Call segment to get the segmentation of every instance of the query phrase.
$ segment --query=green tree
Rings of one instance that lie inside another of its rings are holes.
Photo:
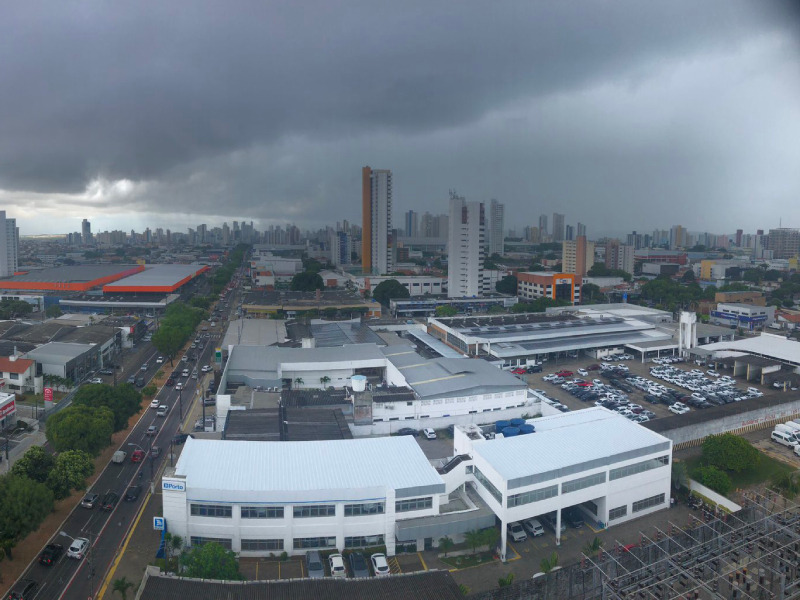
[[[295,385],[299,386],[298,387],[303,385],[304,383],[304,381],[302,377],[296,377],[294,380]]]
[[[759,269],[747,269],[741,274],[741,278],[743,281],[747,281],[751,283],[757,284],[761,282],[763,276],[763,272]]]
[[[373,299],[385,306],[389,306],[390,299],[403,298],[408,298],[410,295],[408,289],[395,279],[388,279],[381,282],[373,289],[372,294]]]
[[[156,394],[158,390],[155,384],[150,384],[142,388],[141,392],[144,397],[153,398]]]
[[[448,551],[452,549],[454,545],[454,541],[448,535],[438,539],[439,545],[439,550],[443,551],[446,558]]]
[[[554,568],[558,566],[559,556],[557,552],[554,552],[548,557],[543,558],[540,562],[540,569],[543,573],[547,573],[551,572]]]
[[[184,575],[190,578],[226,580],[242,580],[235,553],[224,548],[218,543],[211,542],[194,546],[182,555],[181,562],[185,568]]]
[[[483,538],[479,530],[469,530],[464,534],[466,543],[471,547],[473,555],[477,552],[477,548],[483,544]]]
[[[290,290],[295,291],[313,291],[319,289],[324,289],[324,282],[318,272],[303,271],[295,275],[290,282]]]
[[[596,535],[592,541],[593,542],[588,542],[583,548],[583,552],[586,556],[591,557],[595,556],[599,552],[603,546],[603,543]]]
[[[711,465],[699,467],[692,473],[694,480],[723,495],[727,495],[731,488],[732,484],[730,477],[724,472],[716,467]]]
[[[129,385],[124,385],[115,387],[103,384],[102,385],[82,386],[76,393],[73,399],[73,406],[105,407],[110,409],[114,416],[114,431],[119,431],[125,428],[130,417],[140,411],[142,396],[135,388]]]
[[[13,319],[30,314],[32,311],[32,305],[25,301],[6,299],[1,301],[0,302],[0,319],[8,320]]]
[[[507,275],[495,284],[496,291],[500,293],[515,296],[517,293],[518,279],[513,275]]]
[[[596,301],[600,296],[600,287],[596,285],[591,283],[586,283],[581,288],[581,303],[590,303]]]
[[[490,306],[487,312],[492,315],[499,314],[504,314],[506,313],[506,309],[502,306],[495,304],[491,306]]]
[[[59,305],[55,304],[49,306],[45,311],[45,315],[49,318],[56,318],[61,317],[63,313]]]
[[[435,317],[452,317],[458,315],[458,310],[456,307],[448,305],[442,305],[436,307],[435,312]]]
[[[174,365],[173,360],[184,344],[186,340],[185,332],[178,327],[163,323],[153,335],[152,342],[155,348],[170,361],[170,365]]]
[[[91,456],[86,452],[79,450],[70,450],[58,453],[54,467],[50,472],[46,483],[53,493],[55,498],[59,499],[67,497],[73,490],[84,489],[86,480],[94,471],[94,466]]]
[[[11,549],[16,543],[38,528],[40,524],[53,509],[53,495],[46,485],[27,478],[11,474],[0,477],[0,505],[3,509],[0,513],[0,544],[12,560]]]
[[[760,458],[759,452],[745,439],[730,433],[725,433],[718,435],[710,435],[703,440],[702,451],[703,461],[708,464],[727,471],[737,472],[756,467]]]
[[[24,476],[39,483],[45,483],[51,470],[55,464],[55,458],[41,446],[31,446],[22,457],[15,462],[11,470],[12,475]]]
[[[683,275],[682,277],[682,281],[685,282],[694,282],[696,278],[693,270],[692,269],[688,269]]]
[[[320,382],[323,386],[323,387],[327,385],[331,380],[332,379],[328,376],[326,375],[320,378]]]
[[[47,422],[46,437],[56,451],[61,452],[69,450],[81,450],[95,456],[104,448],[111,443],[111,436],[114,431],[114,414],[108,407],[95,408],[87,406],[71,406],[51,416]]]
[[[500,538],[500,532],[494,527],[490,527],[480,531],[481,536],[482,544],[488,546],[490,549],[495,547]]]
[[[671,471],[671,478],[673,487],[678,490],[688,487],[688,480],[689,480],[687,467],[685,462],[678,460],[673,460]]]
[[[502,588],[503,587],[507,587],[511,585],[515,577],[514,573],[512,572],[507,575],[503,577],[498,578],[498,587]]]
[[[117,592],[121,595],[123,600],[127,600],[127,594],[130,589],[134,587],[134,583],[123,576],[122,578],[118,578],[114,580],[113,584],[112,591]]]
[[[772,484],[781,491],[782,495],[791,500],[797,496],[800,491],[800,482],[798,479],[797,474],[784,471],[782,471],[773,477]]]

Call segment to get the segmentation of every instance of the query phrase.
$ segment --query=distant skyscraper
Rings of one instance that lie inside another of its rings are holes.
[[[84,218],[82,222],[82,226],[81,231],[83,244],[88,245],[92,243],[92,239],[91,226],[90,222]]]
[[[736,246],[741,247],[742,247],[743,230],[741,229],[737,229],[736,232],[735,238],[735,242]]]
[[[481,202],[468,202],[451,191],[450,206],[448,248],[448,296],[452,298],[479,296],[489,291],[483,269],[485,254],[485,234],[486,226],[485,205]]]
[[[366,274],[386,274],[392,270],[392,254],[390,248],[392,232],[392,170],[373,170],[367,166],[362,168],[362,271]]]
[[[565,228],[565,240],[569,241],[574,240],[575,236],[575,231],[573,226],[571,225],[566,225]]]
[[[554,242],[559,242],[565,240],[565,215],[557,213],[553,213],[552,233],[552,237]]]
[[[576,231],[576,235],[579,236],[586,236],[586,225],[579,222],[580,223],[577,223]]]
[[[404,225],[405,231],[405,235],[408,237],[414,238],[418,237],[419,232],[418,219],[418,213],[410,209],[405,215],[405,221]]]
[[[502,256],[504,252],[504,205],[493,198],[490,203],[490,215],[489,244],[489,255],[497,254]]]
[[[0,277],[12,276],[18,269],[18,260],[19,232],[14,218],[6,219],[6,211],[0,211]]]
[[[548,215],[542,214],[539,218],[539,233],[542,239],[546,237],[549,233],[548,224]]]
[[[797,257],[800,252],[800,230],[788,228],[769,229],[767,244],[767,249],[773,251],[773,257],[777,259],[787,259]]]
[[[330,231],[331,261],[334,266],[338,267],[351,264],[351,239],[349,233],[342,231]]]
[[[675,225],[670,229],[669,236],[669,241],[670,249],[674,250],[682,248],[686,245],[686,230],[680,225]]]
[[[588,271],[594,264],[594,242],[588,242],[585,236],[580,236],[575,240],[570,241],[568,240],[563,241],[562,258],[562,271],[566,273],[573,273],[579,278],[584,277]]]

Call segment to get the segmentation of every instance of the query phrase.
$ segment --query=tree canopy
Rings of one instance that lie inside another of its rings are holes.
[[[111,442],[111,436],[114,431],[114,414],[109,407],[70,406],[49,417],[47,422],[46,437],[56,451],[81,450],[95,456]]]
[[[400,298],[408,298],[410,295],[407,289],[396,279],[387,279],[378,284],[372,291],[372,296],[376,301],[385,306],[388,306],[391,299]]]
[[[36,445],[29,448],[22,457],[15,462],[11,470],[12,474],[20,476],[24,476],[39,483],[45,483],[49,474],[55,463],[55,459],[53,455],[49,453],[41,446]]]
[[[313,291],[319,289],[324,289],[324,282],[318,272],[306,271],[295,274],[290,283],[290,289],[293,291]]]
[[[739,472],[757,466],[760,458],[759,451],[743,438],[729,433],[717,435],[711,435],[705,438],[702,447],[703,462],[726,471]]]
[[[140,411],[141,407],[142,396],[133,386],[127,385],[112,386],[103,384],[99,385],[80,386],[73,399],[73,406],[84,406],[96,408],[101,407],[108,407],[114,415],[114,431],[119,431],[125,428],[130,417]]]
[[[226,580],[242,580],[244,576],[240,574],[235,552],[223,548],[219,543],[210,542],[200,545],[196,545],[185,552],[181,558],[181,562],[185,568],[184,576],[191,578]]]
[[[608,268],[604,263],[597,262],[587,271],[587,276],[592,277],[620,277],[627,282],[631,281],[632,275],[624,270]]]
[[[66,498],[73,490],[84,489],[86,480],[94,471],[94,466],[91,456],[86,452],[79,450],[69,450],[58,454],[55,460],[55,465],[48,475],[47,484],[56,499]]]
[[[39,525],[53,509],[53,495],[46,485],[25,477],[13,474],[0,477],[0,505],[3,509],[0,513],[0,539],[5,547],[12,546],[31,532],[37,529]]]
[[[725,495],[729,492],[732,486],[732,482],[729,476],[723,471],[712,465],[708,465],[699,467],[693,471],[692,475],[695,480],[720,494]]]
[[[588,283],[581,286],[581,303],[591,303],[596,301],[600,296],[600,287],[594,284]]]
[[[8,299],[0,300],[0,318],[5,320],[12,319],[30,314],[32,311],[32,305],[25,301]]]
[[[452,317],[457,315],[459,311],[455,307],[447,305],[437,306],[435,310],[435,315],[438,317]]]
[[[503,294],[511,295],[515,296],[517,293],[517,289],[518,283],[517,278],[513,275],[507,275],[495,284],[496,291]]]
[[[544,312],[548,307],[569,306],[571,302],[563,300],[554,300],[550,298],[539,298],[527,303],[518,303],[511,307],[511,312],[517,313],[530,312]]]

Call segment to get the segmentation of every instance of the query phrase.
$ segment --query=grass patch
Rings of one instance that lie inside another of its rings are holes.
[[[479,553],[460,556],[451,556],[439,558],[441,561],[446,563],[457,569],[461,569],[491,562],[496,560],[492,552],[483,552]]]
[[[759,451],[760,458],[757,465],[741,472],[737,473],[726,471],[724,472],[731,478],[732,484],[732,489],[737,489],[744,488],[770,481],[780,474],[794,472],[794,469],[789,465],[779,460],[773,458]],[[704,465],[702,455],[684,460],[690,477],[696,468]]]

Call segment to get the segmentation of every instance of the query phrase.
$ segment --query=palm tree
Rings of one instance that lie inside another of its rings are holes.
[[[483,544],[483,541],[481,532],[477,530],[470,530],[465,533],[465,539],[467,543],[472,549],[472,553],[474,554],[477,552],[477,548]]]
[[[584,554],[590,557],[594,556],[603,546],[603,542],[599,538],[595,536],[592,542],[586,544],[583,549]]]
[[[544,573],[548,573],[554,569],[558,565],[559,557],[557,552],[553,552],[553,554],[549,557],[543,558],[540,563],[540,570]]]
[[[114,580],[113,585],[113,591],[118,592],[121,594],[123,600],[126,600],[128,590],[134,586],[134,583],[130,581],[125,577]]]
[[[324,386],[329,382],[331,381],[331,378],[327,375],[320,378],[320,383]]]
[[[449,536],[445,536],[439,539],[439,549],[443,551],[446,558],[448,551],[454,546],[454,542]]]
[[[294,379],[295,386],[296,384],[298,387],[304,384],[304,380],[300,377],[298,377]]]
[[[495,527],[491,527],[481,531],[482,544],[487,545],[490,549],[494,547],[497,543],[500,537],[500,533]]]

